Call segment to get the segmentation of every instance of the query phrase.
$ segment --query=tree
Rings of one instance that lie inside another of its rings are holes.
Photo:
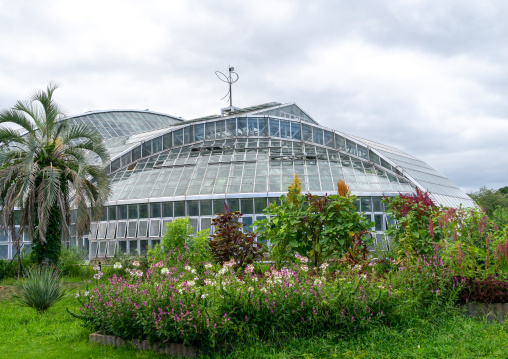
[[[48,262],[56,265],[60,251],[61,240],[69,237],[70,209],[77,209],[76,229],[78,236],[88,232],[91,220],[99,219],[104,208],[104,204],[111,191],[108,175],[101,165],[110,159],[100,134],[95,130],[84,125],[72,124],[66,119],[60,106],[54,102],[53,95],[58,86],[50,84],[45,91],[36,91],[28,101],[19,101],[10,109],[0,111],[0,144],[4,145],[0,150],[0,205],[2,209],[1,224],[4,231],[11,234],[18,243],[26,231],[33,242],[32,253],[38,263]],[[20,213],[20,229],[15,231],[15,210]],[[12,124],[20,126],[20,131],[13,129]]]
[[[492,216],[494,211],[497,207],[501,207],[508,208],[508,196],[504,193],[506,186],[498,190],[490,189],[485,188],[487,187],[482,187],[479,191],[467,194],[480,206],[483,207],[487,214],[487,215]]]

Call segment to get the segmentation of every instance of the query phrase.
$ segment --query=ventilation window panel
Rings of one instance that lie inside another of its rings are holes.
[[[97,239],[105,239],[106,236],[107,224],[106,222],[101,222],[99,225]]]
[[[117,238],[124,238],[126,237],[127,227],[127,222],[118,222],[117,234]]]
[[[116,222],[111,222],[109,223],[108,224],[107,230],[107,234],[106,238],[109,239],[114,239],[115,237]]]
[[[138,233],[137,237],[139,238],[143,238],[147,237],[148,227],[148,221],[146,220],[140,220],[139,222]]]
[[[160,222],[162,222],[158,219],[152,219],[150,222],[150,237],[159,237],[160,235]]]
[[[127,234],[128,238],[136,238],[137,228],[137,221],[129,221],[128,224],[128,229]]]

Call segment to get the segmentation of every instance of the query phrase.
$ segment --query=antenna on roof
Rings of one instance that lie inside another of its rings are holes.
[[[229,90],[228,92],[221,100],[229,96],[230,107],[232,108],[233,107],[232,102],[232,84],[236,83],[239,79],[239,75],[235,72],[234,71],[234,67],[230,66],[229,67],[229,76],[227,76],[223,73],[219,71],[215,71],[216,76],[222,81],[228,83],[229,85]]]

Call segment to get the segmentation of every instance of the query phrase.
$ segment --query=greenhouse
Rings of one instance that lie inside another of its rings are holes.
[[[386,214],[381,199],[385,196],[414,192],[416,187],[429,192],[435,204],[452,207],[474,206],[474,202],[447,178],[422,161],[397,149],[322,126],[295,104],[270,103],[246,108],[228,108],[223,114],[188,120],[155,112],[127,110],[97,111],[71,117],[71,121],[96,128],[103,136],[111,157],[107,167],[112,182],[113,190],[102,219],[91,224],[91,233],[80,239],[73,233],[75,218],[71,218],[71,241],[66,245],[79,247],[88,251],[90,258],[113,256],[116,251],[134,254],[143,253],[160,241],[165,224],[178,217],[188,217],[194,230],[210,229],[213,215],[222,211],[226,202],[231,211],[239,210],[244,214],[242,218],[245,230],[251,231],[253,221],[263,216],[263,210],[270,201],[277,201],[298,174],[301,181],[302,191],[320,195],[335,193],[337,180],[344,180],[353,194],[358,197],[357,208],[376,224],[372,229],[378,241],[382,241],[382,233],[390,219]],[[0,258],[12,258],[14,248],[5,236],[0,241]]]

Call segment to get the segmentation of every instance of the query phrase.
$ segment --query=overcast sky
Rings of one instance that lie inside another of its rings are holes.
[[[215,77],[214,70],[226,72],[229,64],[233,65],[241,78],[234,86],[234,105],[244,107],[269,102],[295,102],[322,125],[397,147],[427,162],[467,192],[483,186],[497,189],[508,184],[508,2],[483,0],[437,1],[319,1],[174,1],[94,1],[46,1],[0,0],[0,109],[11,107],[17,99],[26,99],[34,89],[44,88],[51,80],[61,84],[55,98],[72,115],[91,110],[122,109],[148,109],[189,119],[217,113],[228,104],[220,99],[227,93],[227,86]]]

